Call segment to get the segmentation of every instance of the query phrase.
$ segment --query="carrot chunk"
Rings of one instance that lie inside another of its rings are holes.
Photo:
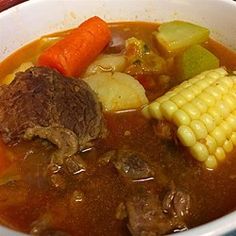
[[[90,18],[84,22],[77,28],[73,30],[70,34],[47,49],[39,56],[38,61],[38,65],[45,66],[57,69],[61,73],[66,76],[79,76],[87,67],[101,52],[111,39],[111,32],[108,27],[107,23],[100,18],[95,16]]]

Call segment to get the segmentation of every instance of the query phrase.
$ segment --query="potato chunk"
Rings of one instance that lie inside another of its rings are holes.
[[[124,73],[117,72],[113,73],[109,72],[100,73],[95,75],[90,76],[84,79],[97,94],[99,99],[103,106],[105,111],[117,111],[138,108],[148,103],[147,97],[146,97],[144,89],[140,83],[131,76]]]

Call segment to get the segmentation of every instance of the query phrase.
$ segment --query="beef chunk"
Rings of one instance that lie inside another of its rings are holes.
[[[76,152],[79,146],[81,148],[87,145],[90,141],[103,136],[105,133],[104,123],[101,106],[95,94],[83,80],[71,78],[66,78],[55,70],[44,67],[33,67],[23,72],[17,73],[13,82],[9,86],[0,86],[0,133],[5,143],[15,142],[25,137],[31,138],[35,135],[47,139],[58,146],[61,153],[69,156]]]
[[[75,154],[78,150],[78,139],[75,133],[72,131],[66,128],[50,126],[51,127],[46,127],[34,126],[36,127],[26,129],[24,136],[25,139],[31,139],[35,136],[37,136],[41,138],[49,140],[51,143],[55,144],[58,148],[58,150],[53,153],[52,158],[52,162],[60,165],[63,163],[63,159],[67,157],[70,157]]]
[[[74,175],[80,174],[81,173],[85,171],[86,171],[86,164],[83,160],[79,155],[74,155],[70,157],[69,157],[64,160],[64,164],[68,173]]]
[[[152,179],[154,175],[154,173],[152,169],[149,165],[145,160],[146,156],[142,153],[127,149],[122,149],[120,150],[113,150],[108,152],[104,154],[100,160],[101,165],[102,164],[106,164],[111,161],[122,176],[126,177],[131,180],[138,181],[146,180],[150,178]]]
[[[130,231],[133,236],[150,236],[161,235],[172,232],[175,230],[182,230],[186,228],[184,223],[181,218],[171,216],[163,211],[162,205],[158,195],[151,192],[147,192],[145,193],[138,193],[132,196],[127,200],[126,204],[129,221],[128,223],[128,227]]]
[[[172,184],[170,191],[168,191],[163,200],[163,211],[177,217],[182,217],[186,216],[189,212],[190,204],[190,195],[182,191],[176,189],[174,185]]]
[[[152,170],[149,166],[147,162],[144,160],[145,158],[144,154],[135,151],[127,150],[119,150],[116,152],[116,156],[113,161],[113,162],[120,174],[133,180],[140,180],[149,178],[153,177],[154,174]]]

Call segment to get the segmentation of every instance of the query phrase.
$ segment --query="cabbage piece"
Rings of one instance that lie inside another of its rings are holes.
[[[117,72],[113,73],[109,72],[105,72],[90,76],[83,80],[88,83],[91,88],[97,93],[99,99],[103,106],[105,111],[117,111],[138,108],[148,103],[148,100],[145,94],[145,91],[141,84],[131,76],[124,73]]]
[[[153,33],[158,44],[164,51],[171,54],[173,53],[177,53],[188,47],[192,45],[201,43],[207,40],[209,36],[209,31],[208,29],[191,23],[180,21],[172,21],[170,22],[164,23],[160,25],[159,29]]]
[[[179,75],[181,80],[185,80],[191,78],[200,73],[207,70],[214,69],[219,67],[219,59],[213,54],[209,51],[203,47],[199,45],[194,45],[185,50],[182,54],[178,56],[177,61],[178,68],[179,72]]]
[[[103,54],[105,55],[100,55],[87,69],[84,76],[86,77],[91,75],[94,74],[104,72],[120,72],[124,71],[126,64],[126,58],[124,55],[118,54]]]

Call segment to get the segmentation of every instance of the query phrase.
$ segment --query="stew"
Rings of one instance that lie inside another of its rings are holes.
[[[33,67],[12,77],[17,70],[23,71],[29,67],[37,65],[39,54],[41,58],[40,64],[44,66],[43,55],[53,45],[71,35],[70,31],[57,33],[43,37],[18,50],[0,64],[0,76],[2,85],[0,89],[0,120],[2,121],[0,149],[0,223],[15,230],[36,235],[160,235],[189,229],[215,219],[233,211],[236,207],[236,168],[235,149],[227,154],[226,159],[215,168],[207,168],[200,162],[196,161],[175,136],[176,127],[165,120],[147,119],[142,112],[143,107],[164,94],[187,78],[189,79],[187,70],[182,78],[177,61],[184,51],[164,52],[158,45],[155,33],[160,25],[155,23],[133,22],[108,23],[112,37],[109,43],[102,51],[98,58],[93,58],[88,68],[77,68],[80,72],[70,76],[80,77],[85,79],[67,79],[63,73],[43,67]],[[195,42],[214,56],[213,68],[208,68],[205,62],[203,71],[224,65],[231,74],[236,68],[236,54],[206,35],[203,42]],[[3,119],[1,114],[7,114],[8,119]],[[100,64],[96,67],[96,60],[100,60]],[[7,94],[6,87],[12,92]],[[191,70],[191,78],[195,74]],[[25,127],[30,127],[25,133]]]

